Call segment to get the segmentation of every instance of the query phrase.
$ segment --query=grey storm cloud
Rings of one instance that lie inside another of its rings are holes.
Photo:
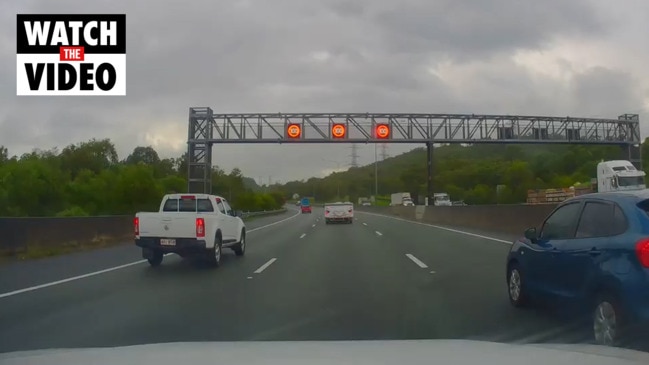
[[[600,35],[606,31],[606,23],[593,10],[592,6],[585,0],[556,0],[534,1],[500,0],[440,0],[436,1],[418,0],[398,1],[376,13],[373,18],[376,23],[381,25],[390,49],[401,52],[422,52],[427,53],[433,51],[461,59],[469,57],[487,57],[496,52],[502,52],[517,49],[535,49],[554,37],[577,34],[585,34],[591,36]]]
[[[189,106],[210,106],[217,112],[447,112],[614,116],[627,112],[643,112],[644,89],[632,71],[605,66],[576,70],[568,81],[539,77],[511,59],[520,50],[543,50],[557,39],[600,40],[616,34],[617,23],[605,17],[607,4],[598,0],[548,1],[482,0],[406,0],[398,2],[383,0],[257,0],[180,2],[167,0],[147,1],[11,0],[0,3],[0,87],[0,143],[16,155],[37,148],[61,147],[93,138],[112,138],[122,158],[137,146],[162,142],[154,147],[164,156],[178,156],[183,152]],[[15,13],[127,13],[127,97],[15,97]],[[239,166],[247,176],[284,181],[318,175],[348,164],[352,150],[324,145],[217,145],[213,162],[228,170]],[[374,160],[374,145],[361,145],[359,151],[361,164]],[[395,155],[417,146],[390,145],[388,154]],[[455,74],[430,71],[446,61]],[[628,43],[648,42],[639,36]],[[647,57],[646,52],[634,55]]]
[[[618,109],[634,111],[641,104],[640,95],[634,92],[639,86],[637,80],[631,75],[625,72],[609,70],[601,67],[597,67],[577,76],[572,87],[575,99],[574,101],[578,108],[589,111],[594,114],[599,115],[605,115],[612,110]]]

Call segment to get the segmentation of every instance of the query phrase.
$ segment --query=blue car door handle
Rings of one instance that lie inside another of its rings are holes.
[[[595,256],[600,255],[601,253],[601,251],[595,248],[592,248],[589,252],[590,255]]]

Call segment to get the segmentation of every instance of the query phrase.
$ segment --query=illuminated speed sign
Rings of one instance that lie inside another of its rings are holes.
[[[301,135],[301,126],[298,124],[289,124],[287,128],[287,133],[288,137],[293,138],[299,138]]]
[[[390,129],[389,125],[385,124],[378,124],[375,129],[376,138],[382,139],[386,139],[389,138],[390,134]]]
[[[343,124],[334,124],[331,129],[332,135],[335,138],[344,138],[346,133],[346,126]]]

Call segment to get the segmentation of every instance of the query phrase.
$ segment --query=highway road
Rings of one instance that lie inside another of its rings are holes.
[[[578,322],[547,310],[519,310],[510,306],[506,292],[504,262],[511,238],[485,234],[469,234],[357,211],[354,225],[324,225],[321,208],[315,208],[313,214],[298,214],[293,210],[279,216],[260,218],[249,222],[246,257],[239,258],[229,251],[223,258],[222,267],[215,269],[168,255],[160,268],[152,268],[140,260],[140,250],[129,245],[0,267],[0,352],[63,347],[99,347],[183,341],[411,339],[472,339],[522,343],[537,342],[573,343],[587,341],[590,333]],[[628,347],[649,351],[647,338],[639,338]]]

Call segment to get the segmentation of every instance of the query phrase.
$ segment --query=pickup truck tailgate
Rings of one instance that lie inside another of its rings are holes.
[[[165,214],[163,213],[138,213],[139,223],[139,236],[144,237],[183,238],[192,238],[196,237],[196,216],[192,214],[183,215],[176,213]]]

